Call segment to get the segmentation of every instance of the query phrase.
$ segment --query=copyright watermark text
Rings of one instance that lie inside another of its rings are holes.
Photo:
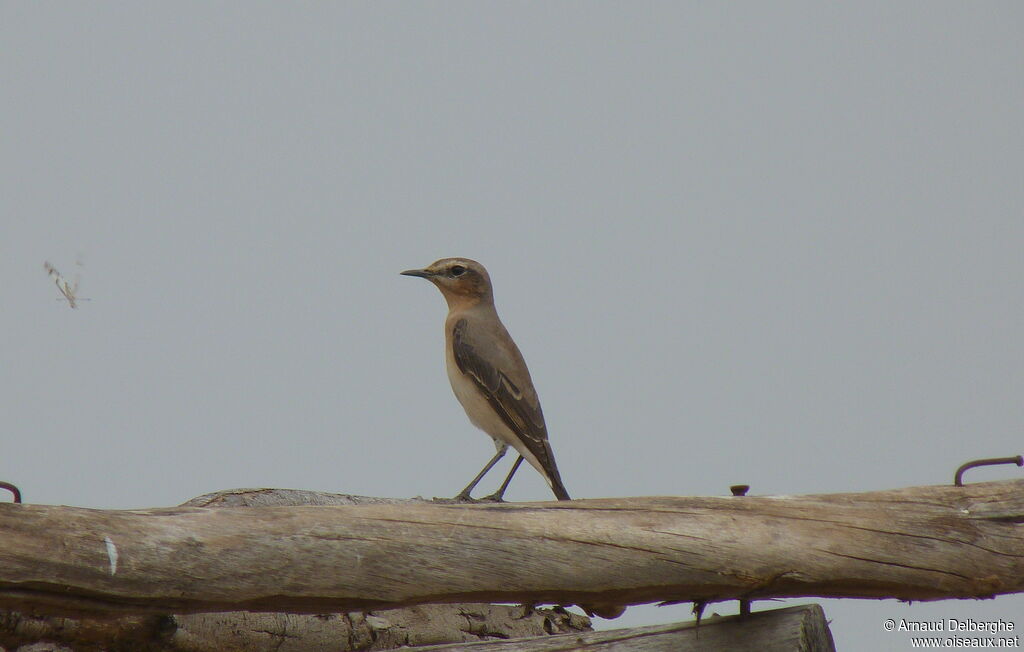
[[[909,638],[911,648],[932,649],[958,649],[965,648],[980,649],[984,648],[999,649],[1022,648],[1021,637],[1014,622],[1001,619],[987,620],[978,620],[967,618],[948,618],[933,620],[889,619],[883,622],[884,631],[914,634],[922,635]]]

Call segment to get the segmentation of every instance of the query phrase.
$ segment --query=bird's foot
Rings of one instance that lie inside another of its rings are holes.
[[[501,493],[495,493],[481,498],[476,502],[482,502],[503,503],[505,502]]]
[[[463,491],[451,499],[454,503],[473,503],[480,502],[476,499],[473,499],[468,492]]]

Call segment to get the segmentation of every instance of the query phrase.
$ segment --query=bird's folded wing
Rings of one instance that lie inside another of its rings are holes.
[[[534,392],[519,387],[502,368],[502,357],[496,349],[480,343],[474,336],[466,319],[459,319],[453,327],[452,340],[454,359],[460,371],[473,379],[486,399],[506,424],[524,443],[546,469],[554,470],[542,410]]]

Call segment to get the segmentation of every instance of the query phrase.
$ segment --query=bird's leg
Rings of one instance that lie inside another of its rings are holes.
[[[491,468],[504,456],[507,450],[507,446],[502,446],[493,457],[477,475],[453,500],[463,502],[473,502],[470,493]]]
[[[503,502],[503,496],[514,475],[523,461],[524,458],[520,455],[516,461],[502,484],[496,492],[490,495],[480,499],[482,501]]]

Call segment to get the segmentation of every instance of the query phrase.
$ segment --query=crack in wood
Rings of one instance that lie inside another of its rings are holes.
[[[819,551],[828,554],[860,561],[914,570],[937,573],[948,575],[966,580],[972,580],[973,578],[965,575],[945,570],[907,564],[863,557],[841,553],[820,548],[815,549]]]

